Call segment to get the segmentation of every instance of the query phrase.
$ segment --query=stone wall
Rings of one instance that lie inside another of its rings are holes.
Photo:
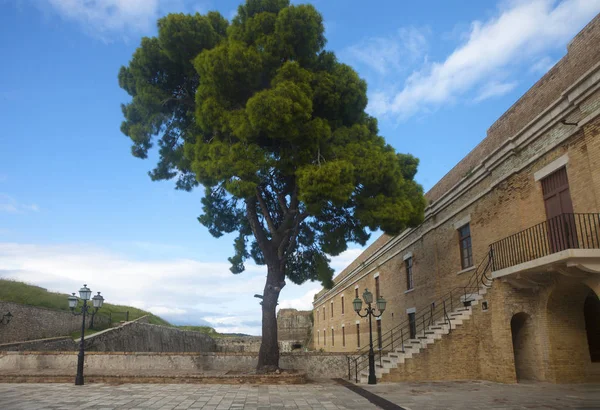
[[[143,317],[142,320],[129,322],[117,327],[98,332],[85,338],[86,350],[104,352],[206,352],[215,351],[216,347],[214,340],[209,336],[199,332],[183,330],[170,327],[143,323]]]
[[[7,325],[3,325],[0,329],[0,343],[7,343],[63,336],[68,335],[81,329],[82,316],[76,316],[68,311],[56,310],[9,302],[0,301],[0,315],[10,311],[13,316],[11,322]],[[95,318],[95,327],[108,327],[108,318],[98,315]],[[87,326],[89,326],[89,320],[86,320]]]
[[[312,311],[299,311],[295,309],[279,309],[277,316],[278,338],[280,345],[281,351],[289,351],[307,348],[311,343],[310,337],[311,329],[313,325],[311,315],[312,317]]]
[[[69,351],[76,350],[78,346],[77,342],[69,336],[63,337],[41,339],[19,342],[0,344],[0,351]]]
[[[122,373],[135,374],[136,370],[143,374],[148,374],[154,371],[158,374],[217,372],[225,373],[233,371],[244,372],[254,370],[259,356],[255,353],[118,353],[88,352],[85,359],[86,374],[118,374]],[[14,352],[0,352],[0,373],[25,372],[32,375],[38,372],[73,373],[76,367],[77,357],[76,352],[44,352],[36,353]],[[280,366],[285,369],[293,369],[306,372],[308,377],[312,379],[334,378],[347,377],[348,368],[346,356],[338,354],[318,353],[283,353],[280,359]]]
[[[228,352],[232,353],[237,352],[237,353],[250,352],[258,352],[260,348],[262,338],[259,336],[247,336],[243,337],[231,337],[215,338],[215,352]]]

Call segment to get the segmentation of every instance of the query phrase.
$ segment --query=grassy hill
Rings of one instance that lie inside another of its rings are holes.
[[[183,330],[197,331],[208,335],[214,338],[233,337],[246,336],[250,336],[246,334],[236,333],[218,333],[214,328],[207,326],[195,326],[182,325],[176,327]]]
[[[12,280],[0,279],[0,300],[34,306],[69,311],[67,294],[51,292],[44,288]],[[169,322],[149,312],[129,306],[117,305],[105,303],[99,311],[99,314],[108,315],[112,313],[113,321],[125,320],[124,312],[129,311],[129,320],[136,319],[145,315],[149,315],[149,323],[163,325],[172,326]]]

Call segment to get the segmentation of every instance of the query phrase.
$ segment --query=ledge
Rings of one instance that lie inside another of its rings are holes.
[[[527,273],[546,273],[551,271],[555,271],[570,276],[576,276],[594,274],[600,274],[600,249],[568,249],[526,262],[492,272],[493,279]]]
[[[476,267],[474,264],[473,266],[463,269],[462,270],[457,272],[457,275],[460,275],[467,272],[472,271],[476,269]]]

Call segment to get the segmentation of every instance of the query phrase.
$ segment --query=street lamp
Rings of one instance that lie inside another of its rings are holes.
[[[93,324],[93,318],[97,311],[103,306],[104,298],[100,295],[100,291],[95,297],[91,298],[94,310],[90,313],[91,308],[87,303],[91,296],[92,292],[85,283],[79,291],[80,297],[75,296],[75,293],[68,297],[69,307],[74,315],[82,315],[82,321],[80,345],[80,350],[78,355],[77,372],[75,381],[75,385],[84,385],[83,371],[84,363],[84,344],[85,322],[86,313],[92,314],[92,320],[91,324]],[[79,299],[83,300],[83,305],[80,312],[76,314],[75,309],[78,305]]]
[[[363,318],[369,316],[369,334],[370,338],[369,345],[369,369],[368,384],[376,384],[375,365],[375,360],[373,347],[372,328],[372,317],[378,318],[382,315],[386,307],[386,300],[381,296],[377,299],[376,304],[379,314],[375,314],[375,307],[372,307],[373,299],[373,295],[367,288],[363,294],[364,301],[367,305],[364,315],[361,315],[362,304],[362,300],[358,297],[354,299],[353,306],[356,313]]]
[[[4,325],[8,325],[10,322],[13,316],[10,312],[6,312],[8,313],[4,314],[0,320],[0,324]]]

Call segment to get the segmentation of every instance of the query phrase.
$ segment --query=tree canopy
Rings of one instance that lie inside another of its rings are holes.
[[[171,14],[158,21],[158,36],[143,39],[128,66],[120,68],[119,83],[133,98],[123,106],[124,121],[121,130],[133,141],[132,154],[145,159],[156,140],[159,147],[159,162],[150,174],[153,180],[176,179],[176,188],[190,190],[199,184],[203,186],[202,213],[198,219],[215,236],[236,232],[233,255],[230,259],[232,273],[242,273],[247,258],[268,266],[268,275],[263,298],[263,345],[270,319],[286,277],[294,283],[317,280],[327,287],[331,287],[333,273],[328,258],[344,251],[350,241],[365,245],[369,237],[368,230],[380,229],[389,234],[395,234],[422,221],[425,202],[421,186],[414,181],[419,160],[408,154],[399,154],[378,135],[377,120],[366,113],[366,84],[351,67],[338,61],[334,53],[325,50],[323,18],[312,5],[290,5],[288,0],[246,0],[230,24],[217,12],[200,15]]]

